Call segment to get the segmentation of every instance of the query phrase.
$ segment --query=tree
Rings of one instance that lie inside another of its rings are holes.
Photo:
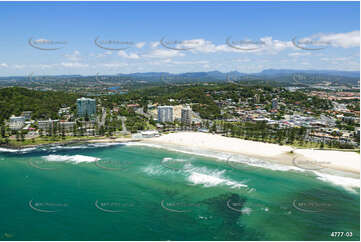
[[[65,139],[65,129],[63,125],[61,125],[61,133],[62,139]]]
[[[1,126],[1,137],[5,138],[5,127],[3,126]]]
[[[23,142],[25,141],[25,135],[23,131],[21,131],[20,135],[22,143]]]
[[[20,135],[18,131],[16,131],[16,140],[19,141],[20,141]]]
[[[216,124],[217,123],[213,122],[212,129],[210,129],[214,132],[218,131],[217,130]]]
[[[89,121],[89,117],[88,112],[86,112],[85,116],[84,120],[85,118],[85,121]]]

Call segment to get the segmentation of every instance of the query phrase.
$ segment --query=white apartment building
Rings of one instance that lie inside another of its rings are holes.
[[[25,121],[25,117],[23,116],[19,116],[17,117],[13,115],[13,116],[10,117],[10,121],[9,125],[10,129],[14,130],[18,130],[22,128],[24,125]]]

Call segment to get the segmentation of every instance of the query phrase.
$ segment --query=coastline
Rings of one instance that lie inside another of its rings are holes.
[[[117,138],[101,137],[93,139],[68,140],[46,144],[40,144],[18,148],[0,146],[0,151],[11,152],[27,152],[38,147],[44,148],[72,144],[91,144],[102,143],[107,146],[113,143],[121,143],[138,146],[147,146],[158,149],[165,149],[171,151],[206,157],[215,159],[237,169],[245,165],[270,170],[284,172],[290,171],[306,173],[316,177],[319,180],[330,182],[338,186],[341,186],[352,192],[356,192],[360,187],[360,154],[356,152],[327,150],[302,149],[289,146],[245,140],[237,138],[227,137],[215,134],[196,132],[180,132],[167,134],[157,137],[136,139],[121,137]]]
[[[103,137],[101,138],[77,139],[68,140],[56,141],[47,143],[39,144],[30,144],[17,146],[13,145],[0,145],[0,149],[2,148],[9,149],[18,150],[30,148],[44,147],[48,146],[67,145],[71,144],[98,143],[116,143],[120,142],[124,143],[131,142],[137,142],[141,139],[123,138],[124,137],[114,138]]]
[[[313,170],[317,171],[326,168],[342,172],[351,173],[355,176],[360,177],[360,153],[336,150],[302,149],[284,145],[273,144],[222,136],[223,135],[197,132],[178,132],[163,135],[159,137],[137,139],[121,137],[115,138],[103,137],[84,139],[78,139],[66,140],[43,144],[33,144],[20,146],[2,145],[0,148],[18,150],[32,148],[61,145],[95,143],[121,143],[138,142],[141,144],[159,145],[163,148],[185,152],[199,153],[216,152],[229,154],[229,158],[233,155],[241,155],[253,158],[270,161],[275,164],[285,165],[308,170]]]
[[[329,150],[301,149],[285,145],[272,144],[221,136],[222,135],[196,132],[178,132],[151,138],[143,139],[141,143],[159,145],[165,148],[172,148],[177,147],[181,150],[185,151],[188,149],[203,151],[218,152],[227,153],[233,155],[242,155],[269,161],[276,164],[292,166],[303,169],[316,171],[324,169],[329,169],[341,172],[351,173],[354,176],[360,177],[360,154],[353,152]]]

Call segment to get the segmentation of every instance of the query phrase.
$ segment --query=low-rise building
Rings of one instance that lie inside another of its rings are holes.
[[[150,138],[159,136],[159,132],[156,130],[149,130],[145,131],[141,131],[141,134],[143,138]]]
[[[70,112],[70,107],[66,107],[64,108],[60,108],[58,112],[58,114],[59,116],[67,114],[71,113]]]
[[[26,111],[22,112],[21,116],[23,116],[26,120],[30,120],[31,118],[32,111]]]
[[[10,121],[9,126],[11,130],[17,130],[21,129],[24,125],[25,121],[25,117],[23,116],[14,116],[14,115],[10,117]]]
[[[59,122],[59,124],[60,128],[65,130],[66,131],[72,131],[75,125],[75,122]]]
[[[48,129],[53,127],[54,123],[57,123],[58,121],[59,120],[54,120],[48,119],[50,120],[40,120],[37,122],[38,126],[38,129],[42,130],[46,130],[44,131],[48,130]]]

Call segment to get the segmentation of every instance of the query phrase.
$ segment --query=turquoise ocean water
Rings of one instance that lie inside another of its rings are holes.
[[[360,240],[360,190],[349,185],[356,179],[337,180],[293,167],[271,166],[266,162],[245,157],[237,157],[237,162],[227,162],[223,159],[206,157],[137,144],[81,144],[77,145],[27,149],[17,152],[1,149],[0,157],[0,240],[198,240]],[[339,237],[331,236],[333,232],[344,232]]]

